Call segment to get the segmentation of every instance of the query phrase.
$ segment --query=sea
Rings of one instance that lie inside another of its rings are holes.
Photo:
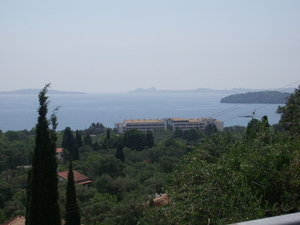
[[[221,93],[113,93],[105,94],[98,94],[57,94],[49,95],[48,115],[50,116],[55,108],[59,106],[59,111],[57,112],[58,124],[57,130],[59,131],[69,127],[73,130],[80,130],[88,128],[93,123],[102,123],[105,127],[114,128],[114,123],[121,122],[126,119],[157,119],[178,117],[187,119],[192,118],[210,117],[224,121],[224,127],[228,127],[237,125],[246,126],[252,117],[259,119],[264,115],[268,116],[270,125],[279,123],[280,115],[275,113],[280,104],[230,104],[220,103],[221,98],[225,97],[229,94]],[[4,132],[8,131],[31,130],[37,124],[39,102],[37,95],[4,94],[6,95],[0,95],[0,129]]]

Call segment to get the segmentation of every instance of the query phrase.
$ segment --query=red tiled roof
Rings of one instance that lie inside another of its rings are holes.
[[[25,225],[25,217],[23,216],[19,216],[21,215],[17,216],[6,222],[1,224],[0,225]]]
[[[86,180],[88,181],[76,182],[81,185],[86,184],[92,183],[92,181],[90,180]]]
[[[56,148],[56,153],[62,153],[63,152],[63,148]]]
[[[74,181],[78,184],[83,184],[92,183],[91,179],[88,177],[74,170],[73,169]],[[58,176],[59,176],[65,179],[68,179],[68,171],[61,171],[63,172],[58,172]]]
[[[168,195],[166,194],[161,194],[163,195],[156,197],[158,198],[153,199],[155,207],[156,206],[158,206],[167,204],[169,201]]]

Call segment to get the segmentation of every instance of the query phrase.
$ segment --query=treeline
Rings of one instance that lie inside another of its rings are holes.
[[[250,92],[238,94],[230,95],[221,99],[220,103],[257,103],[276,104],[284,104],[286,100],[286,98],[290,96],[290,93],[285,92],[273,91],[262,91],[260,92]]]
[[[102,221],[109,221],[114,224],[119,224],[120,221],[138,221],[145,203],[157,193],[165,193],[167,178],[179,161],[181,157],[191,151],[192,146],[187,146],[187,140],[175,138],[175,134],[168,130],[157,130],[145,133],[135,130],[131,130],[119,135],[109,128],[105,128],[96,135],[85,130],[74,131],[68,126],[65,130],[57,133],[57,147],[64,147],[63,159],[59,164],[59,171],[68,170],[70,160],[73,159],[73,168],[93,180],[91,187],[87,189],[80,185],[76,185],[77,197],[80,207],[82,222],[88,224],[96,224]],[[0,188],[0,215],[2,212],[2,222],[17,215],[25,215],[27,198],[26,192],[29,166],[32,162],[32,156],[35,143],[35,135],[24,131],[8,131],[0,134],[1,173]],[[60,182],[58,186],[61,214],[64,219],[66,198],[65,194],[67,182]],[[125,211],[133,209],[141,210],[137,217],[129,217]],[[186,134],[182,137],[192,140],[192,136]],[[195,144],[199,139],[194,139]],[[201,137],[206,136],[202,132]]]
[[[278,108],[278,112],[282,115],[280,123],[272,126],[268,122],[267,115],[259,120],[252,118],[247,127],[234,126],[225,128],[222,132],[208,126],[204,133],[200,130],[181,131],[157,130],[145,133],[135,130],[128,131],[123,134],[116,134],[112,129],[104,127],[101,123],[93,123],[88,129],[75,131],[68,127],[63,131],[57,133],[57,147],[64,147],[64,160],[59,163],[59,171],[68,170],[71,158],[73,169],[91,178],[93,182],[89,189],[76,185],[76,201],[80,212],[82,224],[212,224],[226,224],[295,212],[299,212],[300,182],[298,178],[300,170],[300,116],[300,92],[298,88],[287,100],[286,105]],[[30,131],[9,131],[4,133],[0,131],[0,168],[1,172],[0,187],[0,223],[16,215],[26,215],[27,196],[26,191],[29,168],[22,166],[31,164],[33,151],[35,144],[35,134]],[[61,218],[65,220],[70,213],[66,210],[67,198],[66,191],[68,182],[59,182],[58,187]],[[153,199],[156,193],[168,195],[168,201],[163,205],[156,208]]]

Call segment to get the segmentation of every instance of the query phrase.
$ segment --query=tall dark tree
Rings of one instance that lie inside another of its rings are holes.
[[[100,134],[104,132],[105,132],[105,127],[102,123],[96,122],[98,123],[92,123],[88,129],[86,130],[87,134]]]
[[[30,182],[31,182],[30,187],[29,209],[27,209],[28,216],[27,217],[27,224],[32,225],[42,224],[45,225],[57,225],[61,224],[60,211],[58,201],[59,196],[58,191],[57,164],[55,153],[56,153],[56,144],[57,138],[55,130],[58,123],[54,112],[50,121],[47,119],[48,105],[49,103],[47,93],[50,84],[47,84],[39,94],[39,98],[38,121],[36,125],[36,132],[35,145],[32,163],[32,172]],[[51,121],[52,125],[52,130],[49,127]]]
[[[79,160],[79,157],[78,148],[76,148],[76,143],[75,139],[73,135],[73,133],[70,127],[66,127],[64,132],[63,135],[62,143],[62,147],[68,150],[73,160]]]
[[[125,159],[123,149],[122,144],[119,144],[116,151],[115,156],[118,160],[119,158],[124,164]]]
[[[154,146],[154,137],[152,131],[147,130],[149,131],[146,132],[145,139],[145,145],[149,147],[150,148]]]
[[[76,190],[75,185],[73,172],[72,161],[70,161],[68,174],[68,178],[66,194],[66,205],[65,210],[66,208],[65,221],[66,219],[65,225],[80,225],[81,223],[81,218],[78,204],[77,203],[76,194]]]
[[[177,127],[176,127],[174,132],[173,135],[174,138],[182,138],[183,134],[183,131]]]
[[[283,127],[285,132],[291,136],[295,136],[300,134],[300,86],[287,98],[285,106],[279,106],[277,110],[277,113],[281,114],[281,118],[279,122],[279,124]]]
[[[88,145],[92,147],[92,139],[90,135],[88,134],[84,137],[83,141],[84,145]]]
[[[131,130],[126,131],[124,135],[124,141],[125,147],[129,147],[130,148],[138,151],[142,151],[144,149],[145,145],[145,135],[144,133],[140,131],[135,129],[131,129]]]
[[[209,136],[214,134],[217,133],[218,130],[217,129],[216,125],[212,123],[209,123],[209,124],[205,126],[205,131],[204,131],[206,135],[207,135]]]
[[[247,138],[248,140],[256,138],[258,134],[261,127],[261,121],[257,120],[259,119],[252,118],[248,123],[246,132]]]
[[[110,129],[108,127],[107,131],[107,135],[106,136],[107,140],[110,140],[111,136],[110,133]]]
[[[73,157],[72,155],[73,160],[79,160],[80,156],[79,158],[79,153],[77,145],[75,145],[74,148],[73,153]]]
[[[76,135],[75,140],[76,138],[76,143],[78,147],[79,148],[83,146],[83,143],[81,135],[77,129],[76,131]]]
[[[263,116],[261,120],[262,121],[252,118],[252,120],[248,123],[246,133],[247,136],[246,136],[248,140],[258,139],[262,141],[267,144],[272,139],[270,131],[270,126],[268,122],[268,118],[267,116]]]
[[[31,179],[32,171],[31,168],[28,172],[27,184],[26,191],[27,198],[26,207],[26,212],[25,216],[26,222],[25,220],[25,225],[29,225],[29,211],[30,201],[31,191],[30,193],[31,189],[30,191],[31,187]]]
[[[106,138],[105,143],[106,141],[106,148],[109,149],[110,145],[110,141],[111,137],[110,132],[110,128],[108,128],[107,131]]]

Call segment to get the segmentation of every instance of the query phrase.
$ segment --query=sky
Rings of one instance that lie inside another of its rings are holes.
[[[0,0],[0,91],[8,91],[31,88],[43,88],[45,84],[51,83],[52,89],[64,91],[80,91],[89,93],[126,92],[140,88],[149,88],[154,87],[160,90],[183,90],[201,88],[223,89],[240,88],[266,89],[282,87],[293,84],[296,88],[300,83],[300,0],[294,0],[204,0],[87,0],[53,0],[49,1],[31,0]]]

